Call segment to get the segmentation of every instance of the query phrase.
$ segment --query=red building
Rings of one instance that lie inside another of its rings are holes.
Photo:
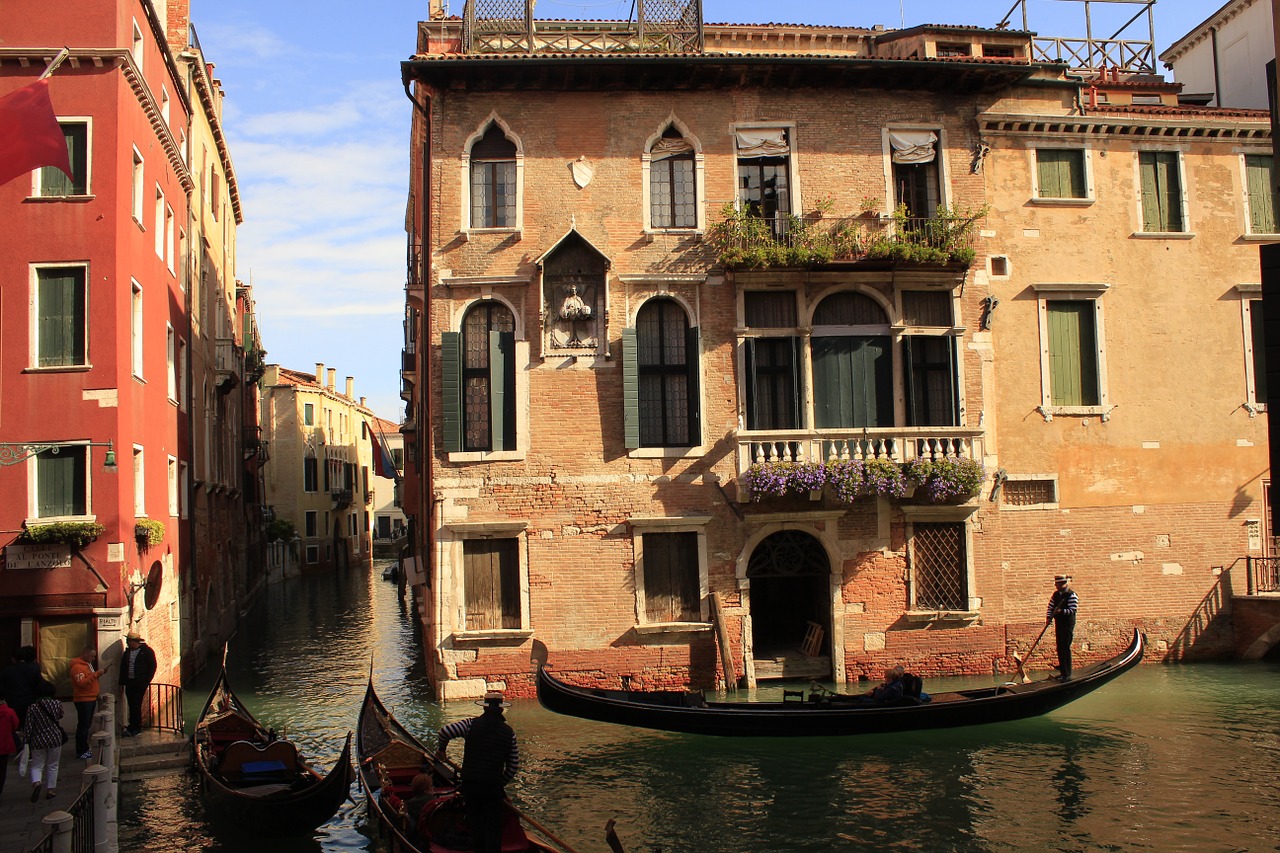
[[[5,33],[0,52],[0,97],[36,80],[54,57],[50,45],[68,45],[70,54],[51,76],[51,99],[71,152],[73,177],[46,168],[0,185],[0,435],[0,526],[4,539],[4,566],[0,576],[0,657],[6,660],[17,645],[35,644],[46,675],[65,684],[66,663],[86,643],[95,643],[109,661],[113,643],[128,629],[139,629],[158,653],[158,682],[177,682],[179,577],[186,547],[184,483],[190,438],[181,362],[189,332],[186,272],[189,197],[197,188],[185,155],[191,108],[179,68],[167,46],[166,27],[147,0],[68,5],[16,0],[4,5]]]

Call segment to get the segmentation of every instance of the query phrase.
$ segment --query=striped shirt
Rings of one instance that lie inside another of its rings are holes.
[[[460,737],[465,739],[477,718],[472,717],[456,721],[445,726],[439,730],[437,737],[437,750],[442,753],[452,739]],[[520,760],[517,739],[513,731],[511,739],[511,745],[505,760],[504,783],[510,783],[518,773]],[[465,779],[465,767],[463,773]]]
[[[1078,608],[1078,598],[1074,589],[1068,588],[1061,590],[1055,590],[1049,601],[1046,616],[1046,621],[1052,620],[1055,615],[1055,609],[1060,610],[1062,615],[1075,616]]]

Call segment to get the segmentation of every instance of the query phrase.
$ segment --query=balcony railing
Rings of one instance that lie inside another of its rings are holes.
[[[535,0],[467,0],[464,7],[463,28],[463,46],[466,53],[674,53],[703,52],[702,0],[640,0],[634,5],[636,20],[534,20]]]
[[[351,505],[353,498],[353,490],[348,488],[335,488],[330,490],[330,497],[335,503],[337,508],[341,509]]]
[[[820,462],[881,459],[901,464],[916,460],[967,459],[981,462],[984,454],[983,443],[984,430],[959,427],[934,426],[803,430],[741,430],[737,433],[738,473],[742,476],[752,464],[763,462]]]
[[[884,216],[874,214],[852,217],[831,218],[821,214],[799,216],[783,213],[762,217],[728,205],[722,212],[724,218],[710,229],[710,239],[722,264],[729,267],[757,268],[810,266],[835,262],[872,261],[942,265],[958,264],[968,266],[976,257],[974,245],[978,222],[985,214],[985,210],[972,213],[951,213],[943,211],[932,217],[910,217],[900,213]]]

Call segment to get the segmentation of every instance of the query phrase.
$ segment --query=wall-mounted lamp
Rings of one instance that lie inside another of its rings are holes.
[[[113,441],[104,442],[60,442],[56,443],[42,442],[21,443],[17,442],[0,442],[0,466],[9,466],[20,463],[33,456],[47,451],[56,456],[65,447],[107,447],[103,462],[103,469],[111,474],[118,471],[116,457],[113,447]]]

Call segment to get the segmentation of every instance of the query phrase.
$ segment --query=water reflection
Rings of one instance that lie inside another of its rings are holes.
[[[520,736],[524,767],[510,793],[524,808],[583,853],[603,850],[603,824],[614,816],[629,853],[856,850],[865,847],[968,851],[1059,850],[1275,849],[1280,827],[1280,796],[1274,783],[1280,764],[1280,664],[1177,667],[1145,666],[1050,716],[1001,725],[880,737],[723,739],[638,730],[549,714],[531,700],[515,700],[508,714]],[[229,666],[234,686],[261,719],[287,731],[324,768],[333,761],[355,719],[372,660],[375,687],[405,725],[427,738],[444,722],[476,712],[471,702],[432,703],[421,678],[417,626],[377,567],[372,574],[354,570],[306,578],[271,590],[232,643]],[[190,778],[170,777],[127,786],[122,804],[121,835],[124,850],[279,851],[371,850],[361,807],[349,802],[313,839],[255,844],[207,824]],[[188,710],[198,709],[214,675],[187,695]],[[933,686],[940,690],[963,684],[948,680]]]

